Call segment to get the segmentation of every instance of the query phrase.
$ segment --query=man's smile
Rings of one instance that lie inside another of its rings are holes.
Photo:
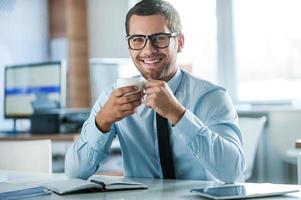
[[[163,59],[165,57],[161,56],[154,56],[148,57],[144,56],[146,57],[140,57],[139,59],[140,63],[141,61],[143,65],[147,67],[154,67],[158,65]]]
[[[142,60],[144,63],[149,64],[154,64],[159,62],[161,60],[159,59],[154,59],[150,60]]]

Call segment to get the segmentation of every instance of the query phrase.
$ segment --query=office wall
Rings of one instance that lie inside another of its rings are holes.
[[[89,38],[89,50],[90,58],[125,58],[129,57],[127,49],[127,44],[124,38],[125,36],[125,29],[124,27],[125,17],[128,10],[128,0],[120,0],[116,1],[108,0],[88,0]]]
[[[48,59],[48,39],[47,6],[47,0],[5,0],[0,2],[0,88],[0,129],[5,125],[3,119],[3,100],[4,92],[2,88],[4,84],[4,66],[14,64],[36,62],[44,61]]]

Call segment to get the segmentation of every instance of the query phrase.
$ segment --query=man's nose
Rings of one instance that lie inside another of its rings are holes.
[[[149,51],[153,52],[159,50],[157,48],[153,46],[151,41],[152,40],[148,39],[145,46],[143,50]]]

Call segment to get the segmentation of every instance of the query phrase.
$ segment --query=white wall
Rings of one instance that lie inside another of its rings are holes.
[[[90,52],[89,53],[91,58],[125,58],[129,57],[127,48],[127,44],[125,38],[126,35],[125,30],[125,17],[128,10],[128,1],[126,0],[89,0],[88,3],[89,35],[89,48]]]
[[[38,62],[48,60],[48,27],[47,0],[3,0],[0,5],[0,88],[0,130],[5,125],[3,119],[3,104],[4,88],[3,90],[4,82],[4,66],[9,65],[25,63]]]

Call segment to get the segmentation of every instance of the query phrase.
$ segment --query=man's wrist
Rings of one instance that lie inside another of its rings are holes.
[[[175,109],[174,110],[174,111],[170,117],[171,118],[168,118],[174,126],[178,123],[183,116],[186,110],[186,108],[181,105],[180,105]]]
[[[106,133],[110,131],[111,129],[112,123],[105,122],[101,116],[100,117],[100,113],[98,113],[95,118],[95,124],[98,129],[103,133]]]

